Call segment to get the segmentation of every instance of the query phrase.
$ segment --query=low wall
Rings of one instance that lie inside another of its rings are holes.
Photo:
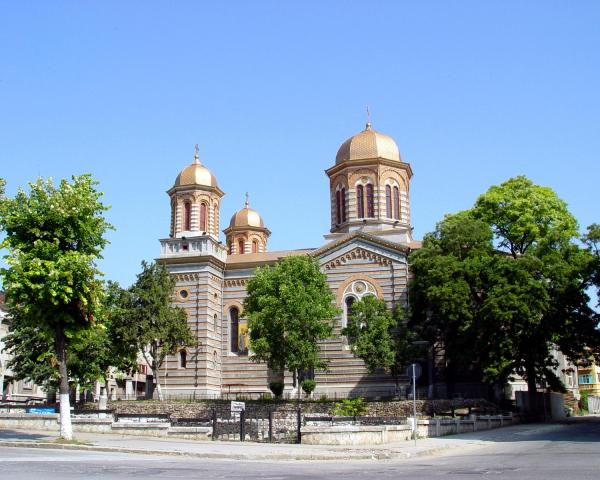
[[[331,426],[306,426],[302,428],[302,443],[313,445],[376,445],[404,441],[411,438],[411,428],[407,425],[396,425],[369,426],[347,425]]]

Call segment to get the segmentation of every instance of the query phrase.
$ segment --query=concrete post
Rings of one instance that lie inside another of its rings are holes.
[[[106,410],[107,408],[107,404],[108,400],[105,387],[100,387],[100,393],[98,405],[98,409],[101,410]],[[100,413],[98,418],[106,418],[106,413]]]

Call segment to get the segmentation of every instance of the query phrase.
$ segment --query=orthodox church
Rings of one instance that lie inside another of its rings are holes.
[[[269,392],[268,383],[273,380],[266,364],[252,362],[248,348],[248,329],[243,308],[247,282],[257,267],[272,265],[289,255],[308,255],[318,260],[342,314],[336,320],[334,335],[322,344],[321,350],[329,365],[328,372],[316,372],[316,395],[345,395],[350,393],[369,396],[390,393],[394,390],[394,379],[383,373],[369,374],[362,361],[354,356],[341,330],[346,325],[348,309],[352,302],[370,294],[385,300],[389,307],[407,302],[408,253],[420,244],[412,239],[410,220],[410,193],[411,166],[401,158],[397,144],[390,136],[376,132],[368,122],[366,128],[342,143],[336,155],[334,164],[325,171],[330,187],[331,228],[321,248],[278,251],[268,250],[269,230],[258,212],[251,208],[247,196],[244,207],[235,213],[224,230],[225,244],[219,240],[221,200],[224,194],[212,172],[200,162],[197,148],[193,162],[180,172],[168,192],[171,204],[170,236],[160,240],[161,252],[158,261],[166,266],[176,279],[175,302],[187,312],[189,325],[197,340],[197,346],[184,348],[167,358],[161,380],[162,391],[168,396],[189,395],[204,397],[232,394],[254,395]],[[286,393],[295,389],[295,379],[286,371],[285,377]]]

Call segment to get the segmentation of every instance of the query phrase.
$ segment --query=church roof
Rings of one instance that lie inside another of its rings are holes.
[[[401,161],[399,150],[395,141],[390,137],[373,130],[371,124],[367,122],[365,130],[347,139],[340,147],[336,156],[336,165],[346,161],[366,159],[381,158],[389,160]]]

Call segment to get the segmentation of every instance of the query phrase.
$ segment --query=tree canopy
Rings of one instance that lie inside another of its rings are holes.
[[[176,282],[165,266],[152,263],[142,262],[142,272],[137,276],[137,280],[122,297],[120,312],[115,315],[114,322],[122,326],[120,332],[133,340],[153,372],[153,378],[158,394],[158,398],[162,401],[163,395],[160,386],[160,369],[167,355],[175,353],[178,348],[185,346],[195,346],[196,342],[187,322],[187,314],[183,309],[173,305],[173,296]]]
[[[379,369],[387,371],[395,378],[397,387],[399,383],[399,377],[404,374],[405,367],[412,361],[416,360],[422,352],[414,343],[417,337],[415,332],[406,326],[404,309],[399,305],[391,311],[387,308],[385,301],[369,295],[354,302],[350,308],[347,325],[342,331],[342,335],[347,335],[350,340],[350,346],[353,354],[364,361],[367,368],[371,373]]]
[[[102,287],[99,278],[101,274],[95,263],[107,242],[103,235],[110,227],[103,214],[108,209],[100,201],[101,193],[96,190],[96,183],[90,175],[72,177],[72,181],[62,180],[56,187],[51,180],[40,179],[29,185],[29,192],[19,189],[14,198],[0,197],[0,228],[6,235],[3,245],[8,251],[6,258],[8,267],[0,270],[6,292],[6,300],[21,325],[37,329],[45,339],[52,339],[56,356],[55,367],[59,374],[59,388],[61,404],[61,436],[72,439],[68,392],[67,349],[71,339],[81,331],[92,327],[102,293]]]
[[[259,362],[266,362],[270,369],[281,374],[285,368],[295,373],[327,368],[325,360],[319,356],[319,347],[318,342],[331,336],[333,329],[333,319],[340,313],[334,305],[334,299],[326,281],[326,276],[322,273],[316,260],[306,256],[292,256],[284,258],[273,267],[259,268],[247,284],[247,296],[244,302],[244,312],[248,319],[252,360]]]
[[[583,357],[588,350],[600,344],[597,315],[589,306],[588,289],[593,280],[594,258],[590,248],[585,248],[576,242],[577,223],[565,205],[550,188],[535,185],[525,177],[516,177],[490,189],[478,199],[473,209],[448,216],[438,224],[434,232],[425,236],[422,248],[411,255],[413,279],[411,286],[412,323],[420,328],[430,341],[442,341],[446,358],[447,372],[450,382],[460,366],[470,365],[485,380],[502,385],[515,371],[526,379],[532,396],[536,390],[536,382],[543,379],[555,388],[561,388],[553,370],[555,361],[551,354],[552,346],[556,345],[573,360]]]

